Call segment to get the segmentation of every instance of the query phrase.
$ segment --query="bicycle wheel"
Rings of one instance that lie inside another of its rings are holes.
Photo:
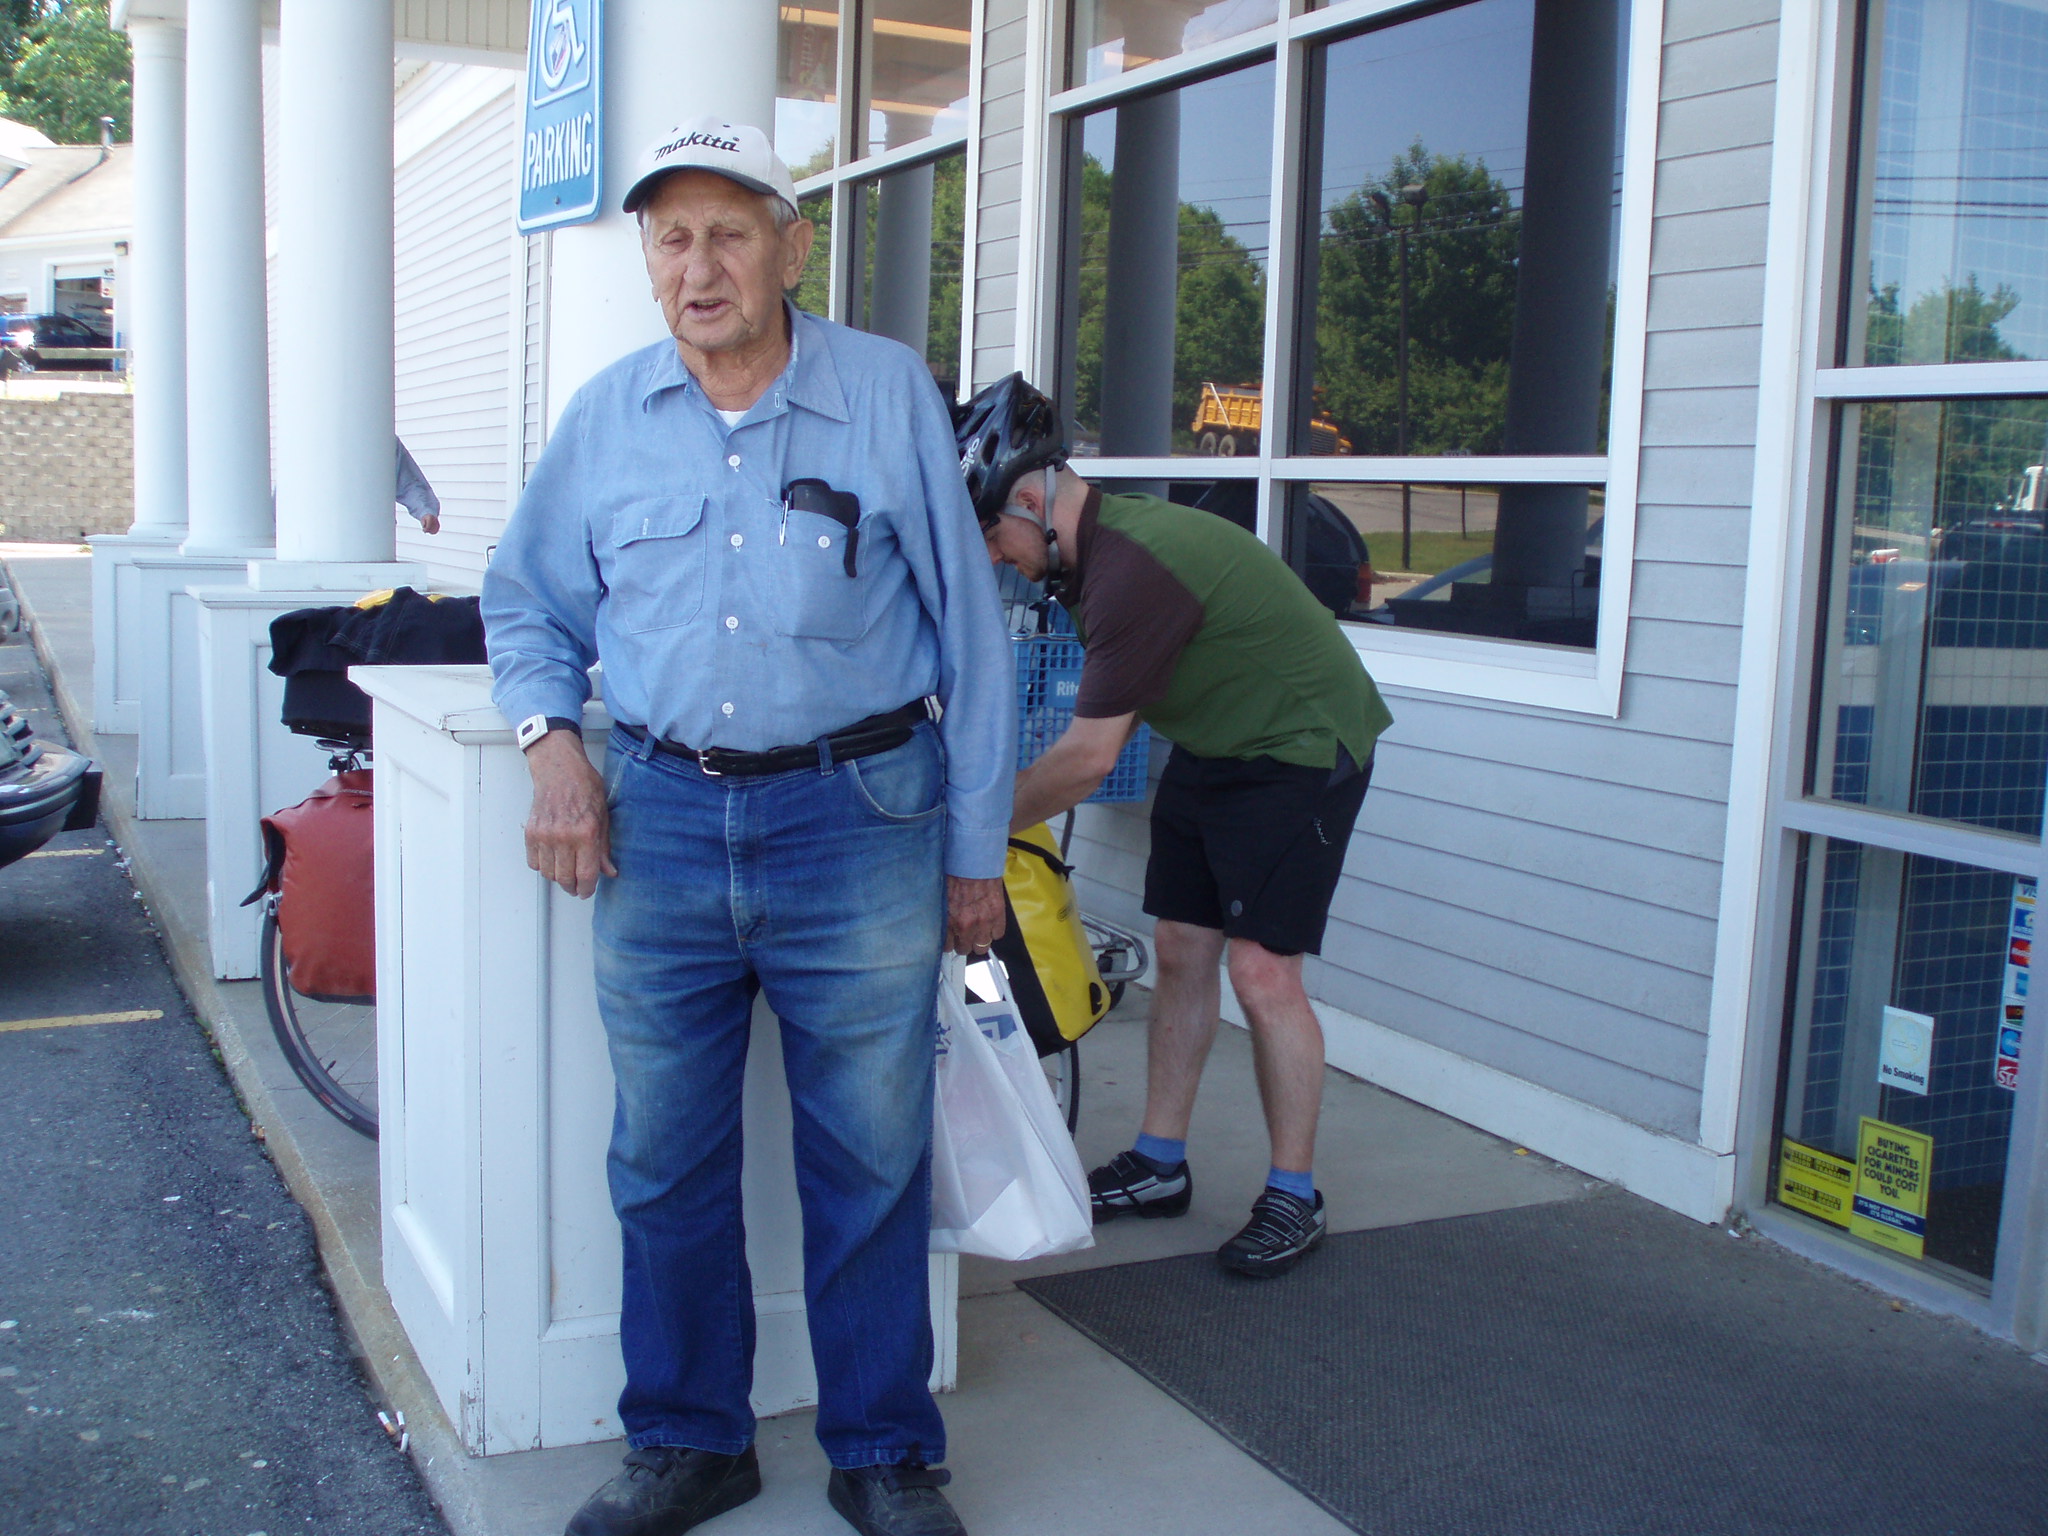
[[[1040,1059],[1055,1101],[1071,1135],[1077,1127],[1081,1093],[1078,1059],[1078,1041],[1070,1043],[1062,1050]]]
[[[266,1005],[278,1044],[292,1068],[317,1101],[350,1128],[374,1140],[377,1136],[376,1007],[370,1004],[322,1002],[294,991],[290,985],[273,901],[266,909],[261,939],[261,975]]]

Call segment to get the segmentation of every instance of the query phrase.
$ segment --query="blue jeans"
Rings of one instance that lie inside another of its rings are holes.
[[[624,1244],[621,1343],[628,1380],[619,1409],[631,1446],[675,1445],[734,1455],[751,1444],[754,1314],[741,1207],[742,1089],[753,999],[761,991],[778,1018],[792,1103],[808,1319],[820,1396],[816,1431],[832,1463],[845,1468],[944,1457],[944,1426],[927,1384],[933,1358],[927,1279],[936,979],[944,932],[944,758],[934,727],[924,722],[905,745],[866,758],[758,778],[716,777],[614,731],[606,771],[616,878],[601,881],[595,907],[595,976],[618,1091],[607,1173]]]

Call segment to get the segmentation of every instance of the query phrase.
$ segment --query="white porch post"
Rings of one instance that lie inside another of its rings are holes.
[[[263,559],[272,551],[260,10],[258,0],[189,0],[186,226],[188,234],[187,313],[190,527],[184,548],[188,554]]]
[[[660,312],[651,297],[634,218],[617,211],[639,151],[658,134],[686,118],[713,111],[773,134],[779,8],[766,4],[735,4],[730,0],[609,0],[605,8],[603,212],[594,222],[560,230],[554,235],[547,398],[551,423],[579,385],[627,351],[667,336]]]
[[[133,58],[134,228],[125,328],[137,387],[134,399],[134,522],[127,534],[94,539],[94,726],[99,732],[134,733],[139,723],[139,673],[144,650],[162,648],[163,635],[143,640],[135,558],[171,552],[185,537],[187,524],[184,281],[185,31],[164,20],[136,18],[129,25]]]
[[[286,563],[388,564],[395,554],[394,495],[392,82],[392,0],[285,0],[281,14],[280,143],[279,357],[290,361],[278,375],[278,557]]]
[[[210,745],[201,723],[199,620],[188,587],[243,578],[247,562],[271,550],[259,0],[191,0],[187,7],[185,103],[185,304],[187,529],[180,550],[136,558],[137,810],[146,819],[190,819],[205,814]],[[247,743],[228,743],[230,758]]]

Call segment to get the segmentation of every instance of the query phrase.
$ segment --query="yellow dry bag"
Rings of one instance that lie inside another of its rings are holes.
[[[1065,864],[1047,827],[1043,823],[1010,838],[1004,877],[1007,912],[1005,933],[992,948],[1008,974],[1011,991],[1039,1056],[1053,1055],[1086,1033],[1110,1010],[1111,1000],[1081,922],[1071,882],[1071,867]]]

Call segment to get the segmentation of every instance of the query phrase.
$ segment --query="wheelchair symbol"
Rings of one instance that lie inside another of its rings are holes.
[[[576,12],[570,0],[538,0],[548,6],[543,24],[540,52],[540,76],[542,84],[549,93],[559,91],[573,66],[583,61],[587,51],[586,42],[579,34]]]

